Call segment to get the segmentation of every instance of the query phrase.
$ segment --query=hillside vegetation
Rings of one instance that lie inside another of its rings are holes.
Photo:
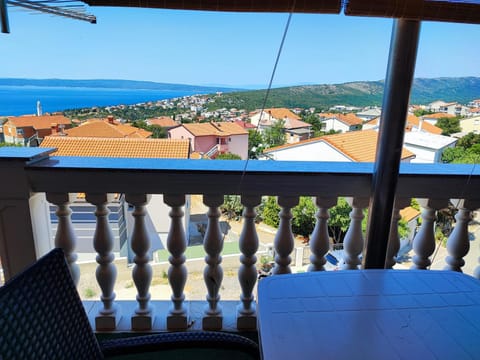
[[[272,107],[305,108],[314,107],[318,109],[326,109],[335,105],[342,105],[362,107],[366,106],[381,105],[384,88],[384,81],[371,81],[367,82],[354,82],[331,85],[309,85],[279,88],[271,89],[266,105],[267,108]],[[426,104],[436,100],[453,101],[461,103],[466,103],[476,98],[480,98],[480,78],[476,77],[458,78],[415,79],[411,95],[411,104]],[[262,107],[266,91],[261,90],[228,93],[216,99],[214,103],[209,103],[209,108],[240,108],[250,110]]]

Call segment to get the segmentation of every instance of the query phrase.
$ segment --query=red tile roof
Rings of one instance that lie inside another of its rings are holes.
[[[300,120],[301,118],[288,109],[286,108],[271,108],[269,109],[265,109],[265,112],[269,114],[274,118],[277,119],[282,120],[286,118],[296,120]]]
[[[354,131],[330,135],[304,140],[296,143],[283,145],[265,150],[265,153],[297,146],[309,143],[323,141],[329,144],[354,161],[359,162],[374,162],[375,160],[378,134],[376,130],[365,130],[361,131]],[[416,156],[408,150],[403,147],[401,159],[405,159]]]
[[[407,117],[406,126],[406,130],[411,130],[413,126],[414,127],[419,128],[420,124],[420,120],[417,116],[413,115],[408,115]],[[423,120],[422,129],[423,130],[430,133],[440,135],[443,131],[439,128]]]
[[[113,138],[147,138],[151,136],[151,132],[125,124],[117,124],[116,122],[112,122],[99,120],[90,120],[83,123],[79,126],[65,131],[67,136],[78,137],[90,137]]]
[[[455,117],[454,115],[446,113],[435,113],[433,114],[427,114],[422,116],[425,118],[430,118],[434,119],[443,118],[450,118]]]
[[[343,114],[339,113],[332,114],[328,113],[324,114],[320,114],[320,116],[326,119],[334,118],[350,126],[360,125],[363,123],[362,119],[358,118],[354,113]]]
[[[239,120],[234,121],[234,123],[245,129],[255,129],[256,127],[256,126],[248,122],[243,121]]]
[[[40,146],[44,148],[55,148],[59,149],[52,155],[59,156],[105,157],[128,158],[180,158],[185,159],[189,158],[190,144],[188,139],[181,140],[165,139],[150,139],[118,138],[85,138],[61,136],[46,136]]]
[[[11,117],[7,117],[7,121],[14,125],[17,128],[32,127],[37,130],[43,129],[47,129],[51,128],[52,124],[63,125],[71,125],[71,121],[63,115],[45,115],[43,116],[27,116]]]
[[[408,115],[407,118],[406,125],[405,129],[410,132],[414,126],[418,129],[420,123],[420,119],[414,115]],[[422,125],[422,130],[423,130],[430,133],[439,135],[442,133],[442,129],[438,128],[438,127],[431,124],[426,121],[424,121]],[[377,118],[370,121],[369,120],[366,124],[375,126],[379,124],[379,118]]]
[[[147,119],[146,121],[148,124],[163,127],[173,127],[179,125],[170,117],[166,116],[162,116],[160,117],[151,119]]]

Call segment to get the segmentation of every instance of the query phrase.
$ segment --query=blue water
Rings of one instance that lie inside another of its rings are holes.
[[[53,112],[69,109],[100,106],[107,106],[123,104],[127,105],[150,101],[160,100],[191,95],[195,95],[198,92],[188,91],[149,90],[135,89],[87,88],[59,87],[12,86],[0,86],[0,116],[16,116],[36,113],[36,107],[37,101],[41,101],[43,112]]]

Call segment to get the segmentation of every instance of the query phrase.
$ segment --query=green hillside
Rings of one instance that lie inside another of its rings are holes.
[[[384,87],[384,81],[372,81],[368,82],[354,82],[331,85],[312,85],[277,88],[271,90],[265,107],[299,107],[303,108],[314,107],[318,109],[326,109],[335,105],[364,106],[381,105]],[[466,103],[476,98],[480,98],[480,78],[474,77],[458,78],[415,79],[411,95],[411,104],[426,104],[436,100],[455,101],[462,103]],[[209,106],[212,108],[233,107],[251,110],[262,107],[266,91],[262,90],[236,92],[225,94]]]

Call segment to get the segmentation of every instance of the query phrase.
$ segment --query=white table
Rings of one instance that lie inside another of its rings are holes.
[[[447,360],[480,359],[480,281],[464,274],[447,271],[407,270],[352,270],[271,276],[260,281],[258,292],[258,318],[261,347],[264,359],[328,359],[368,360],[383,359],[443,359]]]

